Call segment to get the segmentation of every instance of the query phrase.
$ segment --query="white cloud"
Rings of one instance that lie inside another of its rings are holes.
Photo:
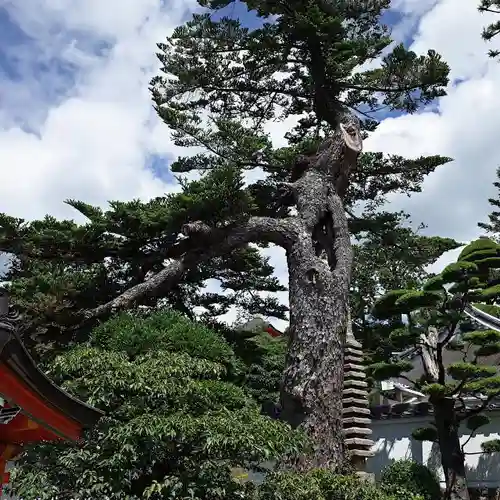
[[[452,0],[441,0],[422,17],[412,48],[420,53],[429,48],[435,48],[452,67],[452,79],[459,80],[450,85],[447,96],[441,99],[437,107],[437,112],[427,111],[412,116],[408,115],[385,120],[366,142],[367,149],[413,157],[421,155],[436,154],[452,157],[454,161],[439,169],[428,177],[423,186],[423,192],[412,197],[393,196],[390,203],[397,208],[403,208],[411,213],[415,222],[425,221],[429,226],[429,233],[452,237],[464,242],[479,236],[477,222],[485,219],[490,210],[487,199],[496,194],[492,184],[495,179],[496,166],[500,164],[500,150],[497,137],[500,126],[500,96],[497,91],[500,84],[500,65],[487,57],[487,46],[480,38],[481,28],[489,19],[478,13],[474,2],[459,3]]]
[[[427,270],[429,273],[433,273],[438,274],[449,264],[456,261],[458,258],[465,245],[445,253],[432,264],[433,265],[428,266]],[[470,242],[463,242],[468,244]]]
[[[431,48],[436,49],[451,66],[451,78],[474,78],[482,76],[488,71],[488,62],[492,63],[486,56],[488,46],[481,37],[482,29],[489,20],[494,20],[494,15],[488,16],[479,13],[477,9],[478,3],[473,1],[457,3],[450,0],[442,0],[427,12],[421,20],[415,42],[412,47],[415,52],[420,53],[424,52]]]
[[[171,0],[166,7],[158,0],[148,0],[143,2],[111,0],[104,2],[82,0],[69,3],[57,0],[35,0],[28,3],[8,1],[6,7],[12,19],[34,40],[36,52],[46,63],[69,64],[76,80],[68,85],[68,75],[60,73],[53,74],[49,83],[67,85],[66,92],[53,102],[47,95],[29,92],[38,89],[36,77],[27,70],[25,79],[18,83],[16,111],[22,122],[22,128],[14,125],[5,114],[0,118],[0,162],[8,167],[0,186],[1,209],[13,215],[31,219],[49,213],[62,217],[75,217],[75,212],[61,202],[67,198],[75,198],[102,205],[111,199],[151,198],[172,189],[146,168],[146,159],[154,153],[173,160],[177,150],[171,143],[167,127],[160,123],[153,110],[148,90],[149,79],[156,73],[155,43],[163,39],[182,21],[187,9],[195,5],[194,1]],[[39,62],[20,46],[16,55],[24,70]],[[95,55],[95,48],[105,40],[113,47],[103,56]],[[45,109],[44,113],[36,115],[36,109]],[[31,110],[35,110],[35,119],[31,118]],[[25,131],[34,130],[36,134]]]
[[[160,0],[74,0],[32,0],[28,2],[4,0],[3,5],[14,20],[34,41],[30,47],[19,45],[4,49],[19,67],[23,77],[20,82],[0,82],[4,99],[0,113],[0,161],[3,167],[0,189],[1,210],[16,216],[34,218],[49,213],[59,217],[74,217],[75,213],[61,202],[67,198],[75,198],[101,205],[110,199],[149,198],[175,188],[153,175],[145,166],[149,156],[156,154],[172,160],[180,151],[171,144],[168,129],[154,116],[147,88],[150,77],[156,73],[155,43],[163,39],[181,22],[187,8],[195,8],[195,0],[172,0],[164,6]],[[489,22],[488,16],[477,13],[475,1],[439,0],[395,0],[394,4],[405,14],[397,36],[403,38],[418,24],[413,49],[421,53],[433,47],[451,64],[454,83],[437,107],[439,113],[425,112],[416,115],[384,120],[377,131],[366,141],[366,149],[400,154],[410,157],[425,154],[440,154],[453,157],[456,161],[441,168],[424,183],[424,192],[409,199],[399,196],[391,197],[392,206],[410,211],[415,222],[427,222],[430,233],[468,241],[478,235],[477,221],[485,219],[489,209],[487,198],[495,194],[492,185],[500,158],[497,136],[500,128],[500,65],[487,59],[488,46],[480,38],[481,28]],[[276,145],[282,145],[284,132],[294,123],[291,117],[286,123],[274,123],[266,126]],[[280,279],[286,280],[284,251],[274,248],[268,250]],[[50,68],[41,74],[34,69],[38,62]]]

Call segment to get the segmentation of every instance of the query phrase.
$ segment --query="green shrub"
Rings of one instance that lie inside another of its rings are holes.
[[[47,500],[55,498],[156,500],[167,498],[202,500],[255,500],[256,486],[248,482],[238,482],[233,477],[234,470],[240,468],[250,470],[262,462],[278,459],[282,454],[296,451],[304,445],[303,435],[281,422],[261,415],[260,406],[244,389],[232,382],[229,371],[236,357],[229,345],[218,332],[169,312],[160,312],[146,318],[123,314],[104,323],[94,331],[88,344],[77,346],[60,355],[51,363],[49,375],[58,384],[84,401],[104,410],[106,414],[80,444],[64,443],[49,443],[31,447],[13,472],[9,491],[26,500]]]
[[[122,313],[97,327],[91,334],[91,345],[110,351],[125,352],[132,357],[149,350],[166,350],[174,352],[182,352],[197,357],[225,364],[229,362],[234,362],[234,354],[230,346],[220,335],[216,335],[214,331],[200,323],[191,321],[177,312],[169,310],[164,310],[146,317],[138,317],[130,313]]]
[[[440,498],[441,492],[439,482],[433,473],[425,466],[419,463],[409,460],[398,460],[391,464],[382,471],[381,484],[389,491],[394,491],[394,489],[403,485],[407,489],[422,496],[426,500],[435,500]]]
[[[308,473],[302,474],[292,472],[271,474],[262,485],[258,496],[259,500],[403,500],[424,500],[424,497],[403,488],[395,488],[391,486],[377,485],[361,480],[355,476],[345,476],[335,475],[323,470],[316,470]]]

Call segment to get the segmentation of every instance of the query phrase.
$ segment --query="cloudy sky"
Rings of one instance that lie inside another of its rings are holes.
[[[151,198],[176,188],[167,166],[179,153],[169,139],[169,130],[159,122],[152,108],[148,91],[149,78],[156,73],[155,43],[162,40],[197,7],[196,0],[0,0],[0,211],[28,219],[39,218],[48,213],[61,218],[75,218],[74,212],[62,203],[64,199],[74,198],[101,205],[112,199]],[[395,0],[386,20],[393,26],[394,35],[420,54],[432,47],[451,65],[452,79],[447,96],[429,110],[416,115],[386,119],[366,142],[365,149],[410,156],[437,154],[453,157],[455,161],[441,168],[427,179],[422,193],[411,198],[395,197],[390,203],[411,213],[415,221],[428,223],[428,232],[467,241],[478,235],[477,222],[484,219],[490,210],[486,199],[496,193],[492,185],[500,158],[500,65],[488,60],[480,32],[490,18],[477,12],[475,0]],[[286,279],[282,252],[271,251],[277,274]],[[270,129],[275,140],[280,141],[283,129],[283,124]],[[232,14],[242,14],[244,10],[237,8]],[[245,23],[253,23],[247,15]]]

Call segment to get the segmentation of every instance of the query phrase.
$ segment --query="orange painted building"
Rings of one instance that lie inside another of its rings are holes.
[[[16,325],[19,320],[9,309],[8,291],[0,287],[0,497],[2,486],[9,481],[9,474],[4,471],[8,462],[14,460],[22,451],[24,445],[35,442],[65,440],[77,441],[82,435],[84,429],[93,427],[104,413],[85,404],[73,397],[51,382],[37,367],[16,332]]]

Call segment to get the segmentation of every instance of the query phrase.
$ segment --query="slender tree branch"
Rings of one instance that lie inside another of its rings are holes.
[[[471,433],[464,443],[461,446],[461,450],[464,455],[465,453],[465,449],[466,445],[470,442],[473,437],[475,437],[475,436],[477,429],[476,429],[472,431],[471,432]]]
[[[453,324],[449,326],[447,335],[443,338],[443,340],[438,343],[438,347],[441,349],[446,346],[449,342],[455,335],[457,326],[458,326],[458,322],[454,322]]]
[[[400,378],[405,380],[409,382],[414,386],[416,386],[416,382],[408,377],[404,375],[400,374],[398,378]]]
[[[464,378],[453,391],[453,394],[458,396],[459,395],[460,395],[463,388],[467,382],[470,382],[470,379]]]
[[[500,14],[500,11],[498,10],[493,9],[489,8],[480,8],[479,10],[482,12],[488,12],[496,14]]]
[[[350,109],[355,112],[360,114],[366,118],[371,120],[375,119],[366,112],[362,111],[355,107],[351,105],[344,102],[343,104]],[[385,108],[383,107],[379,108],[381,109]],[[376,112],[375,110],[372,112]]]
[[[372,92],[383,92],[387,93],[404,92],[408,92],[419,89],[421,85],[415,85],[406,87],[398,88],[385,87],[371,86],[363,86],[351,84],[346,82],[347,83],[340,83],[341,88]]]

